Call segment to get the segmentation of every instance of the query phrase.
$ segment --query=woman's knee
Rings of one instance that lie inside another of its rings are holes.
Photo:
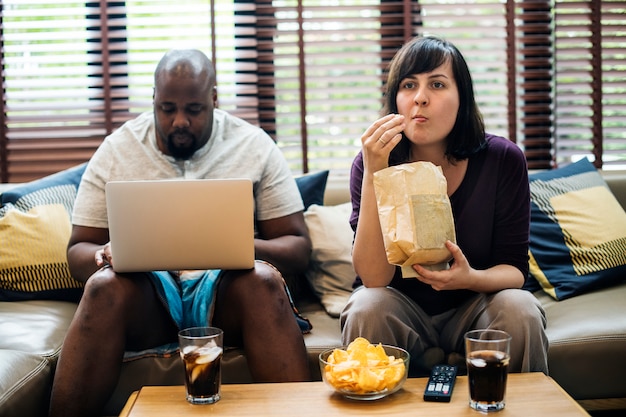
[[[380,308],[386,298],[386,288],[372,288],[362,287],[352,293],[346,306],[343,312],[358,313],[364,314],[373,309],[374,311]]]
[[[369,323],[374,327],[376,323],[385,322],[386,317],[394,314],[396,304],[393,292],[389,288],[383,287],[372,288],[362,287],[352,293],[346,306],[341,314],[341,321],[342,325],[349,320]]]
[[[510,289],[501,291],[494,295],[490,307],[496,311],[505,312],[510,319],[518,325],[520,322],[525,323],[536,323],[544,328],[546,324],[545,313],[540,303],[533,294],[525,290],[515,289]]]

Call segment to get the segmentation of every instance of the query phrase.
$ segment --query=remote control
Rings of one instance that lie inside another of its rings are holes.
[[[450,402],[451,397],[457,373],[457,366],[449,365],[435,365],[432,369],[424,394],[424,401]]]

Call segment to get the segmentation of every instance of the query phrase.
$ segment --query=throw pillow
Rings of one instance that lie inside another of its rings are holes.
[[[296,182],[304,204],[304,210],[307,210],[312,204],[323,205],[324,203],[324,196],[329,170],[312,173],[308,173],[294,178]]]
[[[312,249],[311,261],[306,276],[315,293],[328,314],[334,317],[338,317],[345,306],[352,291],[352,285],[356,276],[352,263],[351,255],[353,236],[353,232],[349,224],[349,217],[352,209],[350,202],[334,206],[326,206],[312,205],[304,214],[312,242]]]
[[[76,191],[87,164],[85,163],[56,173],[12,188],[0,194],[0,208],[10,203],[17,205],[20,209],[24,209],[38,205],[53,204],[57,202],[65,205],[66,208],[70,214],[72,209]]]
[[[601,175],[586,158],[561,168],[530,175],[531,205],[530,243],[529,250],[531,275],[540,283],[543,290],[557,300],[561,300],[621,281],[626,277],[626,213],[608,187]]]
[[[0,301],[12,301],[38,299],[77,300],[82,292],[82,283],[72,279],[67,262],[66,250],[71,231],[71,213],[78,185],[86,164],[77,166],[43,178],[13,188],[0,195],[0,264]]]

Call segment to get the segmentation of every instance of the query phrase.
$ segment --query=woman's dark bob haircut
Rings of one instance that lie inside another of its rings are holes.
[[[482,149],[486,144],[483,118],[475,101],[472,80],[466,61],[460,52],[452,43],[437,37],[428,36],[414,38],[403,46],[396,54],[390,63],[384,105],[382,111],[384,115],[398,112],[396,98],[400,84],[407,76],[431,72],[446,62],[450,62],[459,93],[459,109],[455,123],[447,138],[446,157],[452,161],[465,159]],[[391,159],[397,162],[403,162],[408,161],[410,141],[404,136],[402,140],[392,153]]]

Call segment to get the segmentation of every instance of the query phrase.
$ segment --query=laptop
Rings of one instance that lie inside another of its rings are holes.
[[[215,179],[187,180],[114,181],[106,184],[105,189],[113,264],[116,272],[131,272],[165,270],[228,269],[248,269],[254,267],[254,204],[251,179]]]

